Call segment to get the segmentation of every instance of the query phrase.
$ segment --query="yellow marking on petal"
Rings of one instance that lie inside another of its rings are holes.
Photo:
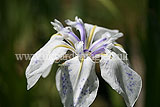
[[[58,46],[54,47],[54,49],[59,47],[63,47],[73,50],[75,53],[75,49],[70,46],[66,45],[56,45]]]
[[[122,48],[123,48],[123,46],[119,44],[115,44],[113,45],[118,46]]]
[[[89,36],[87,44],[86,49],[88,49],[93,36],[96,26],[94,26],[91,31]]]
[[[80,68],[78,72],[78,75],[75,82],[76,82],[76,86],[77,86],[77,82],[80,76],[80,74],[82,70],[84,59],[85,58],[82,58],[80,64]],[[74,88],[75,88],[75,87],[74,86]]]
[[[51,37],[51,38],[55,36],[63,36],[61,34],[57,33],[58,34],[53,34]],[[74,43],[68,39],[66,40],[71,43],[71,44],[75,49]]]
[[[102,53],[99,55],[107,56],[107,54],[102,54]]]
[[[81,71],[83,66],[84,58],[81,59],[81,60],[79,73],[78,75],[79,75]]]
[[[58,33],[59,34],[53,34],[51,37],[51,38],[55,36],[62,36],[62,35]]]
[[[82,70],[84,59],[85,58],[82,58],[80,64],[80,66],[77,77],[76,76],[75,85],[73,87],[74,90],[76,88],[78,84],[77,83],[80,76],[80,74]]]
[[[111,55],[110,58],[111,59],[114,57]]]
[[[70,44],[71,42],[71,44],[75,49],[74,43],[68,39],[67,40]]]

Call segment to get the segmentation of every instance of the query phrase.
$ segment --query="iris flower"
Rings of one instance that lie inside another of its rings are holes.
[[[59,59],[63,56],[69,51],[73,52],[76,56],[64,62],[58,69],[56,75],[56,86],[61,98],[62,104],[63,102],[64,107],[88,107],[92,104],[96,97],[99,85],[99,81],[96,74],[95,69],[95,60],[92,58],[99,58],[99,64],[102,78],[117,92],[124,98],[125,102],[128,107],[133,107],[140,93],[142,85],[142,81],[140,76],[133,70],[129,66],[126,60],[123,60],[118,54],[127,55],[127,54],[121,45],[115,42],[118,38],[124,35],[117,30],[112,30],[101,27],[94,25],[85,23],[79,18],[75,16],[75,21],[66,20],[67,27],[64,27],[59,21],[55,19],[54,22],[51,22],[57,32],[57,33],[53,35],[47,43],[39,50],[34,54],[26,70],[27,86],[28,90],[35,85],[41,76],[44,78],[47,77],[51,69],[52,65],[55,61]],[[77,36],[72,30],[73,28],[79,31],[80,37]]]

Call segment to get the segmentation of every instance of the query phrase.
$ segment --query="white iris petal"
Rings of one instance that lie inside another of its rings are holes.
[[[47,43],[47,44],[40,49],[40,50],[35,53],[31,59],[30,63],[27,68],[26,71],[27,85],[27,89],[29,89],[35,85],[35,84],[41,76],[46,77],[48,75],[52,65],[54,61],[58,58],[59,58],[63,55],[58,54],[60,53],[64,55],[66,52],[67,51],[66,48],[62,49],[61,51],[59,50],[61,52],[53,51],[52,51],[55,46],[62,44],[64,44],[64,42],[63,41],[58,39],[58,40],[54,37],[52,37]],[[56,59],[55,58],[52,58],[52,60],[49,59],[51,53],[52,53],[54,52]]]
[[[140,76],[127,65],[113,52],[109,52],[108,50],[107,55],[108,56],[103,56],[101,57],[100,66],[102,78],[115,90],[120,94],[122,95],[125,101],[127,106],[129,107],[133,107],[133,106],[137,99],[140,93],[142,85],[142,81]]]
[[[114,35],[120,32],[117,30],[112,30],[102,27],[97,26],[94,33],[94,38],[93,36],[94,40],[94,41],[100,39],[101,38],[103,34],[107,32],[111,34],[112,37]],[[94,25],[86,23],[84,25],[87,32],[87,38],[90,34],[90,32]]]
[[[61,97],[62,101],[62,102],[64,105],[64,107],[68,107],[72,106],[77,107],[89,107],[94,100],[97,94],[98,87],[99,85],[99,81],[95,73],[95,68],[94,70],[95,65],[93,61],[88,57],[85,59],[84,60],[83,65],[81,71],[79,71],[80,69],[80,62],[78,57],[74,57],[74,58],[65,62],[58,70],[56,76],[56,85]]]

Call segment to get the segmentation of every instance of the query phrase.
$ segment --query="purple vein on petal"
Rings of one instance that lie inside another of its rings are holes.
[[[93,56],[100,53],[104,52],[106,47],[108,44],[105,44],[103,45],[91,53],[91,56]]]
[[[85,35],[86,37],[86,32],[84,27],[81,23],[77,23],[77,29],[79,30],[81,38],[81,41],[83,41],[85,47],[85,37],[86,39]]]
[[[69,34],[73,36],[77,41],[81,41],[80,40],[73,32],[69,32]]]
[[[93,51],[91,50],[96,47],[97,46],[99,46],[97,45],[104,41],[108,39],[107,38],[103,38],[101,39],[100,39],[94,42],[89,49],[89,51]]]
[[[91,53],[91,56],[95,56],[97,54],[101,53],[105,51],[104,47],[102,48],[100,48]]]

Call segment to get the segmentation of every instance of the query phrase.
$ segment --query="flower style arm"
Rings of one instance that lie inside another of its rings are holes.
[[[52,24],[54,29],[60,34],[64,37],[63,38],[70,42],[75,43],[78,41],[80,41],[78,37],[74,34],[71,27],[67,26],[68,27],[63,27],[62,23],[55,19],[53,23],[52,21],[51,24]]]
[[[66,24],[71,26],[77,29],[78,31],[79,29],[81,40],[82,42],[83,40],[84,46],[85,48],[86,36],[86,32],[83,21],[79,18],[77,17],[75,17],[75,21],[72,21],[68,19],[69,20],[65,20]]]

